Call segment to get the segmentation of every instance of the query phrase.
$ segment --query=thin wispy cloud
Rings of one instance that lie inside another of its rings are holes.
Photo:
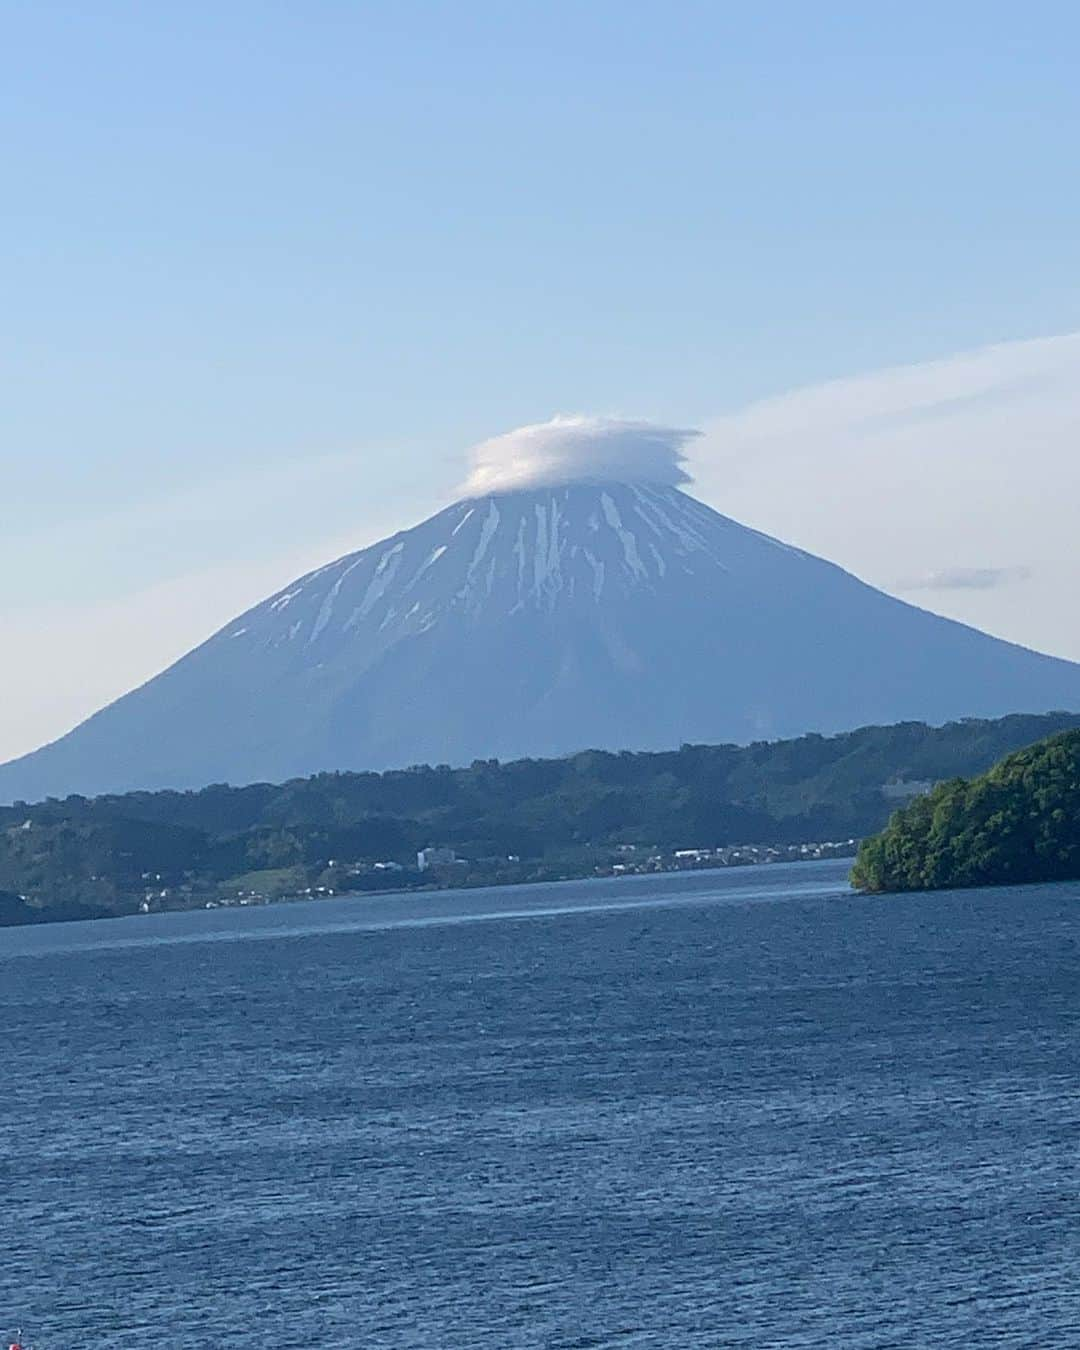
[[[1031,575],[1030,569],[1023,566],[1004,567],[963,567],[947,568],[928,573],[923,576],[898,583],[898,589],[910,591],[924,590],[929,591],[970,590],[986,591],[1027,580]]]
[[[901,590],[897,577],[915,579],[930,607],[1015,641],[1080,661],[1080,628],[1062,623],[1080,586],[1078,528],[1080,484],[1080,333],[1002,344],[915,365],[885,369],[794,390],[711,421],[690,455],[696,492],[720,510],[834,560],[883,589]],[[973,561],[1007,551],[1018,564],[998,565]]]

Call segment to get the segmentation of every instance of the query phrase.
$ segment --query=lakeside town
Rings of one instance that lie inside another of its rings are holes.
[[[349,896],[420,892],[706,870],[855,857],[859,840],[851,839],[778,845],[752,843],[706,847],[666,848],[627,843],[599,848],[585,848],[555,858],[523,859],[517,855],[467,859],[449,847],[431,846],[417,852],[415,865],[395,860],[329,860],[318,869],[281,869],[247,877],[248,886],[222,887],[210,896],[188,886],[158,889],[150,883],[139,906],[140,912],[201,907],[211,909],[307,901]]]

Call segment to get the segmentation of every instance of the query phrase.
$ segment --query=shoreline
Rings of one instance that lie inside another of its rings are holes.
[[[750,860],[709,866],[702,865],[661,868],[650,870],[602,873],[590,872],[533,880],[472,880],[467,884],[440,884],[367,890],[345,890],[319,895],[296,894],[240,900],[223,900],[213,896],[193,897],[192,902],[147,910],[139,909],[75,915],[68,909],[54,917],[48,915],[0,923],[0,930],[34,928],[74,923],[89,923],[101,920],[134,919],[181,913],[197,913],[319,904],[329,901],[350,901],[431,896],[470,892],[558,886],[602,881],[626,883],[660,877],[693,876],[765,869],[770,867],[823,864],[851,861],[847,854],[823,857]]]

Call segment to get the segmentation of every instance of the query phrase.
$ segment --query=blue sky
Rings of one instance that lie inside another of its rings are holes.
[[[1080,181],[1077,176],[1080,13],[1073,4],[854,4],[428,3],[0,3],[0,125],[3,134],[1,463],[5,484],[1,559],[20,582],[0,605],[8,635],[36,655],[34,681],[7,691],[0,754],[25,748],[146,675],[295,563],[375,537],[443,503],[463,476],[469,444],[557,412],[617,413],[704,427],[785,391],[1080,329]],[[76,689],[52,656],[57,632],[98,613],[103,656]],[[723,475],[704,465],[714,504],[725,508]],[[956,565],[996,567],[989,554]]]

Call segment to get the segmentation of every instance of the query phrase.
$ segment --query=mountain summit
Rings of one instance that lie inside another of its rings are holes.
[[[1003,642],[885,595],[829,563],[738,524],[668,483],[578,482],[471,496],[409,530],[322,567],[255,607],[171,667],[49,746],[0,768],[0,800],[228,781],[281,780],[322,770],[383,768],[419,762],[461,764],[480,757],[552,756],[586,747],[643,749],[832,732],[866,724],[1080,708],[1080,666]]]

